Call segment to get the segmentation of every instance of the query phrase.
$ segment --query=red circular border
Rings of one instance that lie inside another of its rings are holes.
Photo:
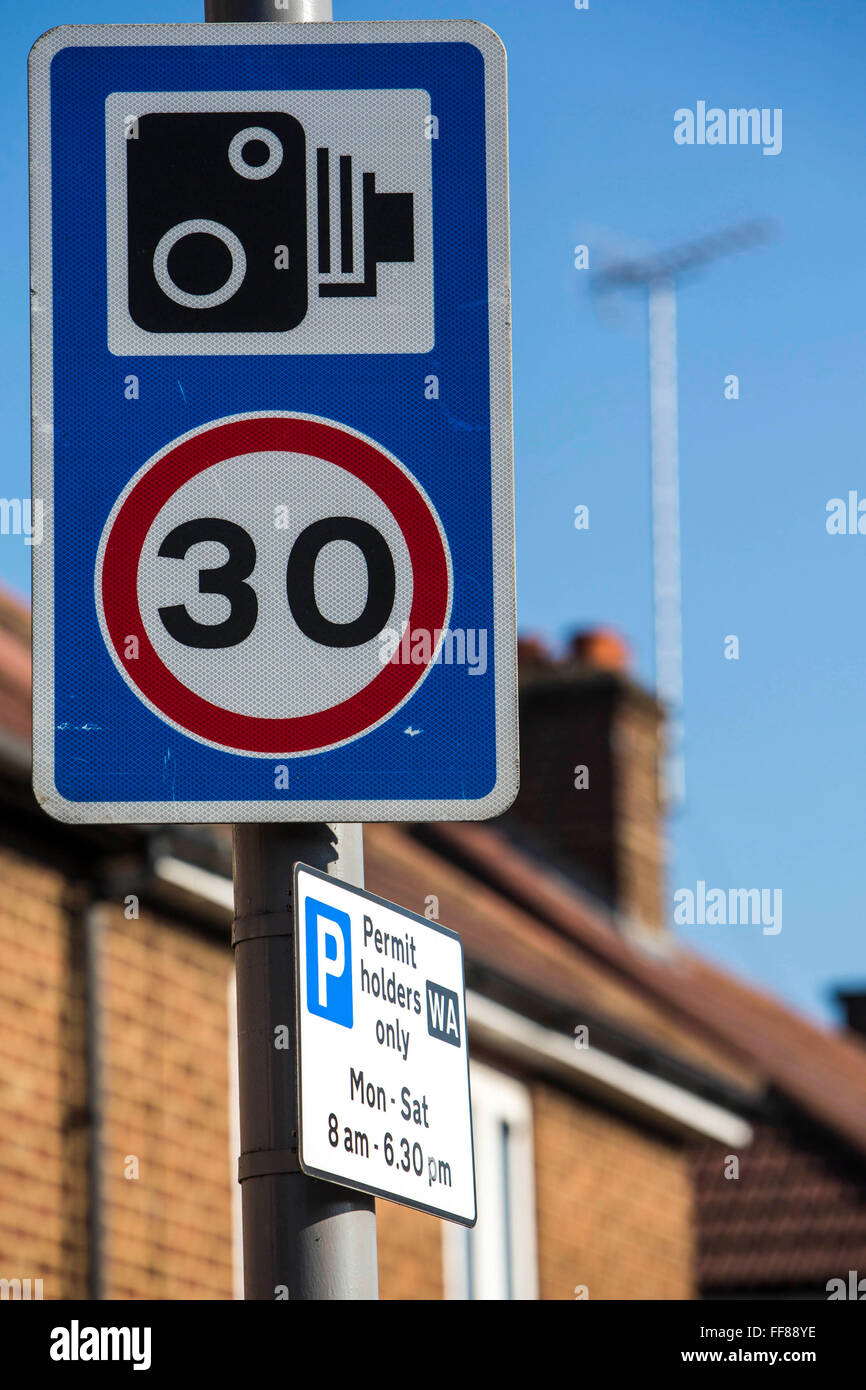
[[[300,417],[271,416],[233,420],[209,427],[169,449],[146,470],[125,499],[107,536],[101,574],[102,606],[115,657],[133,685],[168,719],[202,740],[239,751],[266,754],[288,754],[324,749],[352,738],[383,719],[405,699],[427,668],[393,659],[365,687],[337,705],[311,714],[279,719],[244,715],[222,709],[186,688],[160,659],[145,630],[138,602],[137,581],[141,551],[152,522],[169,498],[194,475],[228,458],[247,453],[278,450],[308,454],[340,466],[371,488],[392,512],[404,536],[412,562],[413,594],[408,629],[435,632],[444,627],[449,601],[449,567],[442,537],[429,506],[408,475],[373,444],[336,426]],[[123,655],[130,635],[138,638],[138,659],[128,660]]]

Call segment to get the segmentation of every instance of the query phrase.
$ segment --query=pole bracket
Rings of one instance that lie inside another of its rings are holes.
[[[252,914],[233,920],[231,944],[233,948],[243,942],[257,938],[287,936],[291,938],[294,934],[293,916],[288,908],[283,912]]]
[[[253,1151],[239,1155],[238,1162],[238,1181],[242,1183],[249,1178],[260,1177],[277,1174],[297,1174],[302,1172],[298,1158],[297,1149]]]

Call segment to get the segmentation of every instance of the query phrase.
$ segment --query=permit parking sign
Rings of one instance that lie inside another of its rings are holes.
[[[476,1222],[476,1208],[462,945],[456,932],[304,865],[295,865],[295,942],[298,1056],[299,1162],[306,1174],[365,1191],[470,1226]]]
[[[67,26],[48,32],[30,57],[34,497],[44,502],[43,539],[34,549],[34,787],[46,812],[76,822],[339,821],[482,818],[504,812],[518,789],[504,50],[491,30],[466,20],[285,25],[235,24]]]

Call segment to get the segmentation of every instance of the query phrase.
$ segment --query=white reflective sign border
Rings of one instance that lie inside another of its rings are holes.
[[[476,1221],[476,1207],[462,945],[457,934],[443,926],[299,863],[295,868],[294,914],[298,1034],[299,1160],[305,1174],[377,1195],[471,1227]]]

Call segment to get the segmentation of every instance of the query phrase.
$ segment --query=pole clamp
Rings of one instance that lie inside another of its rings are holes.
[[[254,1151],[241,1154],[238,1161],[238,1181],[242,1183],[249,1178],[280,1174],[297,1174],[302,1172],[299,1162],[297,1149],[290,1150],[276,1150]]]
[[[248,915],[233,921],[231,943],[233,948],[242,942],[265,937],[294,936],[293,916],[288,908],[283,912]]]

